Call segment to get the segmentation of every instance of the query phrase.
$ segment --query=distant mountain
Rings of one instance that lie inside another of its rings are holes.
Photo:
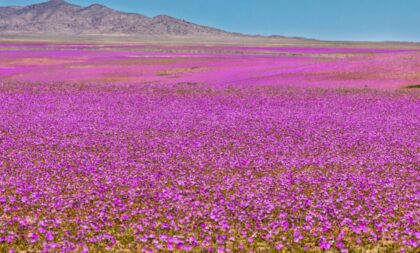
[[[98,4],[94,4],[87,7],[83,7],[68,3],[62,0],[52,0],[47,2],[23,7],[12,6],[6,7],[0,7],[0,33],[7,34],[66,34],[71,35],[75,34],[132,35],[208,35],[212,36],[223,35],[234,35],[219,29],[198,25],[179,19],[164,15],[160,15],[152,18],[140,14],[120,12]]]

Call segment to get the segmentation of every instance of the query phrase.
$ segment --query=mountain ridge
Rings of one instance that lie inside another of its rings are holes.
[[[67,2],[63,0],[51,0],[46,2],[24,6],[12,6],[0,7],[0,34],[41,34],[52,33],[60,35],[86,35],[93,34],[114,35],[118,34],[125,35],[174,35],[187,36],[196,35],[219,36],[242,35],[238,33],[232,33],[219,29],[192,23],[187,21],[162,14],[154,17],[148,17],[144,15],[136,13],[129,13],[115,10],[100,4],[94,4],[84,7]]]

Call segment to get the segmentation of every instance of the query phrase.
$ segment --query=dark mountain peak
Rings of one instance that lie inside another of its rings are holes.
[[[113,10],[103,5],[99,4],[93,4],[83,9],[98,10]]]
[[[77,5],[71,4],[61,0],[52,0],[47,2],[36,4],[29,5],[23,8],[19,9],[12,15],[7,16],[13,20],[0,20],[0,24],[4,26],[5,25],[12,23],[19,26],[19,29],[21,29],[21,24],[27,22],[31,22],[35,26],[40,26],[39,24],[51,21],[55,22],[59,19],[68,19],[68,17],[72,15],[72,13],[82,8]]]
[[[118,13],[118,12],[114,10],[103,5],[97,4],[93,4],[89,6],[81,9],[80,12],[82,12],[87,13],[92,15],[105,14],[109,15],[113,13]]]
[[[38,4],[34,4],[34,5],[38,5],[50,7],[55,6],[53,7],[61,6],[65,6],[67,5],[74,6],[74,5],[63,0],[50,0],[50,1]]]
[[[50,11],[54,10],[58,8],[81,8],[80,6],[72,4],[62,0],[51,0],[51,1],[35,4],[29,5],[23,8],[22,9],[22,10],[27,9],[36,9],[44,11]]]
[[[46,3],[53,4],[59,4],[68,3],[63,0],[51,0]]]

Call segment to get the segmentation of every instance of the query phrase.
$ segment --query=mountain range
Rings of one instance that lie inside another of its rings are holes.
[[[94,4],[87,7],[72,4],[62,0],[52,0],[47,2],[25,6],[16,6],[0,7],[0,34],[35,34],[94,35],[166,35],[187,36],[191,35],[222,36],[238,35],[240,34],[231,33],[218,29],[195,24],[190,22],[165,15],[160,15],[153,17],[149,17],[135,13],[120,12],[99,4]]]

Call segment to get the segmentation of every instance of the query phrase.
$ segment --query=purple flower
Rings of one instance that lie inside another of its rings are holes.
[[[53,233],[50,231],[49,230],[46,234],[46,239],[49,241],[53,241],[54,239]]]
[[[37,242],[39,237],[38,234],[30,232],[27,237],[28,238],[28,242],[32,243],[36,243]]]
[[[275,249],[277,250],[281,250],[284,246],[282,243],[278,243],[275,245]]]

